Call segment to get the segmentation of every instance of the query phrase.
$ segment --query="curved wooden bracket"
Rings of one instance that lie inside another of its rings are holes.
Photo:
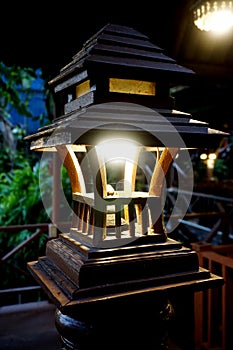
[[[162,210],[162,195],[164,187],[165,181],[165,177],[168,172],[177,153],[179,149],[177,148],[164,148],[161,155],[158,157],[152,176],[149,191],[149,195],[158,197],[160,199],[159,203],[154,201],[151,198],[151,208],[152,226],[151,228],[153,233],[164,233],[165,237],[166,228],[164,222],[164,218]],[[153,207],[153,203],[158,206],[160,202],[161,207],[157,208]],[[160,213],[159,215],[158,217],[158,213]]]
[[[179,149],[177,148],[164,148],[161,155],[159,156],[154,169],[151,180],[149,191],[149,195],[158,196],[159,198],[162,194],[163,186],[164,188],[165,177],[168,172],[175,157],[176,156]]]
[[[71,186],[73,194],[75,192],[87,193],[86,192],[86,188],[85,183],[80,165],[71,145],[57,145],[56,148],[62,162],[66,169],[71,182]]]

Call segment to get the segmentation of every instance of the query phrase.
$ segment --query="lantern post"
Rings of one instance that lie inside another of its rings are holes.
[[[69,231],[60,233],[58,237],[47,242],[45,255],[28,264],[29,270],[56,306],[55,324],[66,349],[88,349],[95,348],[108,349],[114,345],[124,350],[127,344],[134,348],[140,345],[157,349],[168,349],[168,321],[174,318],[174,305],[184,306],[175,310],[175,315],[187,336],[183,338],[183,344],[190,350],[193,345],[192,323],[193,296],[196,291],[222,286],[223,279],[200,267],[197,253],[169,237],[163,215],[166,178],[176,157],[185,154],[189,158],[188,147],[198,147],[202,143],[210,142],[223,134],[219,131],[210,129],[207,124],[193,120],[191,115],[174,110],[174,100],[169,93],[171,85],[193,75],[192,71],[179,65],[164,54],[162,49],[151,43],[148,37],[129,27],[118,25],[108,24],[86,42],[83,47],[49,84],[53,90],[57,116],[52,123],[39,129],[37,133],[25,137],[31,144],[31,150],[57,152],[69,175],[72,192],[72,218]]]

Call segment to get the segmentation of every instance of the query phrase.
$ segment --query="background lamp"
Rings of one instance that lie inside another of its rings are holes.
[[[228,0],[225,1],[221,0],[211,0],[207,1],[199,0],[192,6],[193,15],[194,19],[194,24],[201,30],[208,31],[212,31],[218,33],[223,33],[227,31],[233,27],[233,2]]]

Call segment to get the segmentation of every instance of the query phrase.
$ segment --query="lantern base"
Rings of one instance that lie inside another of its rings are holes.
[[[206,285],[210,286],[218,283],[224,279],[211,275],[209,271],[201,268],[199,266],[197,253],[189,248],[184,247],[177,241],[169,239],[164,243],[137,245],[131,245],[106,249],[101,249],[85,246],[81,243],[71,238],[70,234],[61,234],[59,238],[51,240],[47,243],[46,250],[46,256],[41,257],[35,262],[28,263],[28,267],[36,279],[48,293],[58,307],[67,307],[67,303],[77,304],[92,300],[94,301],[106,298],[113,298],[134,293],[142,293],[181,287],[184,288],[185,286],[200,290]]]
[[[196,252],[184,247],[177,241],[168,238],[164,243],[133,245],[104,249],[85,246],[82,242],[75,240],[68,234],[60,234],[58,238],[51,240],[47,243],[46,256],[40,258],[36,261],[27,263],[29,270],[45,291],[53,303],[57,306],[57,310],[55,322],[59,333],[66,349],[89,350],[95,344],[104,349],[108,349],[110,344],[105,340],[110,338],[114,344],[118,342],[119,348],[141,348],[149,341],[148,348],[153,344],[155,349],[163,350],[167,349],[166,341],[167,329],[166,321],[170,318],[170,314],[163,320],[170,304],[169,299],[177,299],[182,296],[189,299],[193,297],[193,292],[220,286],[224,283],[223,279],[198,266],[198,256]],[[142,345],[138,347],[137,336]],[[189,312],[192,305],[189,300]],[[127,347],[123,347],[127,341]]]
[[[77,349],[81,350],[100,349],[104,350],[115,349],[154,349],[163,350],[167,349],[169,338],[169,329],[174,318],[174,311],[172,305],[166,297],[161,297],[155,301],[150,298],[145,298],[139,302],[135,299],[129,299],[120,301],[107,301],[103,304],[93,304],[91,309],[87,308],[85,314],[78,313],[69,315],[63,313],[57,308],[55,315],[55,325],[60,335],[65,349]]]

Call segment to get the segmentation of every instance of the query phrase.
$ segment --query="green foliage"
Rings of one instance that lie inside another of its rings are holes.
[[[19,225],[50,222],[42,203],[39,182],[39,172],[47,172],[47,165],[41,166],[40,161],[37,155],[29,150],[28,146],[24,140],[25,130],[10,123],[10,117],[13,109],[22,115],[31,118],[33,117],[28,107],[32,92],[31,86],[36,77],[35,71],[31,68],[9,67],[0,62],[0,226]],[[1,278],[1,288],[14,287],[27,284],[30,279],[26,266],[26,262],[35,259],[45,248],[45,243],[47,240],[47,234],[42,234],[39,238],[28,245],[13,255],[4,266]],[[10,232],[2,230],[0,232],[0,254],[3,256],[30,237],[34,232],[24,229],[17,231]],[[48,101],[51,97],[45,88],[45,97]],[[39,116],[43,124],[43,116]],[[50,106],[51,100],[46,104]],[[13,271],[11,265],[14,265]]]
[[[24,68],[17,66],[8,67],[2,62],[0,62],[0,142],[0,151],[8,155],[7,162],[7,170],[10,162],[12,168],[14,164],[16,152],[26,147],[23,138],[25,135],[25,130],[11,123],[11,114],[15,111],[20,115],[24,117],[31,118],[31,120],[39,120],[41,125],[45,125],[45,116],[48,121],[53,118],[51,111],[54,109],[52,95],[46,87],[46,81],[41,87],[41,92],[44,96],[44,100],[47,107],[46,115],[33,115],[29,107],[35,92],[33,85],[42,74],[40,69],[35,70],[31,68]]]
[[[47,172],[47,166],[42,167],[38,160],[33,167],[25,156],[19,155],[20,163],[15,163],[19,166],[7,173],[0,173],[0,226],[19,225],[42,223],[47,223],[49,219],[43,206],[39,185],[39,172],[43,171]],[[27,285],[32,278],[27,274],[21,272],[27,270],[26,262],[37,259],[39,255],[44,254],[45,244],[47,241],[47,233],[42,233],[37,239],[14,254],[7,262],[2,272],[1,288],[17,287]],[[29,238],[32,234],[37,232],[32,230],[22,229],[23,230],[10,232],[6,231],[0,231],[0,252],[1,256],[10,251]]]
[[[222,139],[221,144],[220,142],[218,157],[215,162],[214,172],[214,176],[215,176],[220,180],[228,180],[233,178],[233,169],[232,165],[233,153],[233,137],[229,136]]]
[[[10,172],[0,174],[0,226],[9,225],[22,225],[28,223],[33,223],[47,221],[41,206],[40,199],[40,191],[38,183],[39,173],[39,163],[37,162],[32,168],[27,159],[23,159],[23,163],[20,164],[21,168],[14,169]]]
[[[71,205],[72,201],[72,192],[70,180],[69,176],[68,176],[66,168],[62,164],[61,171],[61,177],[62,187],[66,198],[69,204],[70,203]]]
[[[0,226],[13,225],[20,225],[28,223],[42,222],[49,219],[45,215],[42,206],[39,187],[39,160],[37,156],[28,150],[28,146],[24,140],[25,132],[22,128],[10,124],[8,120],[13,109],[18,111],[18,113],[28,117],[32,117],[28,107],[29,102],[32,95],[31,85],[37,76],[34,70],[30,68],[23,68],[16,66],[8,67],[2,62],[0,62],[0,112],[2,137],[2,141],[0,156]],[[22,92],[24,93],[22,100]],[[6,138],[9,141],[5,142]]]
[[[31,85],[33,81],[36,77],[35,71],[31,68],[22,68],[18,66],[8,67],[2,62],[0,62],[0,113],[5,117],[9,116],[11,109],[15,109],[21,114],[27,116],[31,116],[28,106],[32,91],[31,89]],[[22,100],[21,92],[25,92],[25,99]]]
[[[229,179],[230,177],[230,169],[227,163],[227,160],[225,159],[216,159],[215,162],[213,174],[218,180],[222,180]]]

